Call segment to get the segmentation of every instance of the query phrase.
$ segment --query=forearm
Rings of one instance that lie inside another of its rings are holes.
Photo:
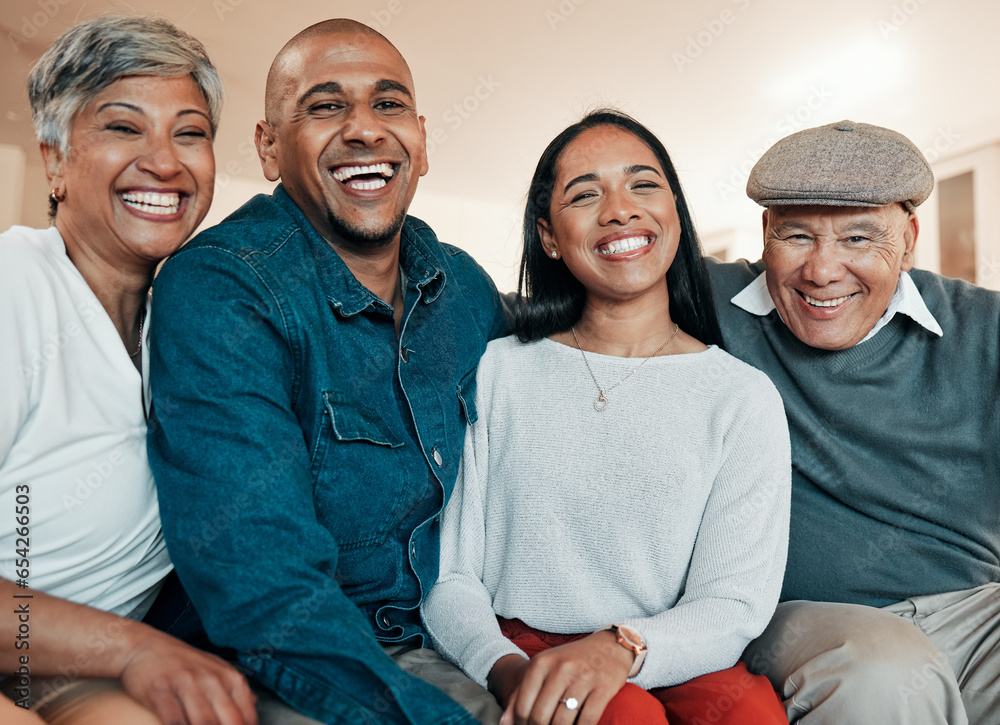
[[[433,641],[435,649],[446,659],[454,663],[480,685],[488,686],[488,676],[495,662],[506,655],[524,656],[523,652],[502,634],[495,613],[490,605],[489,595],[480,581],[454,574],[450,574],[438,581],[426,598],[421,610],[424,623]]]
[[[166,636],[139,622],[132,621],[88,606],[51,596],[35,590],[20,588],[11,581],[0,578],[0,611],[7,612],[0,617],[0,672],[13,673],[25,662],[20,658],[27,657],[32,674],[43,676],[63,674],[68,665],[82,676],[119,678],[131,654],[145,642]]]

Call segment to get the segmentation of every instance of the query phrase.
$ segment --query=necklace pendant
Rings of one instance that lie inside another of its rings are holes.
[[[608,402],[603,393],[603,391],[594,402],[594,407],[597,412],[602,412],[606,410],[608,406]]]

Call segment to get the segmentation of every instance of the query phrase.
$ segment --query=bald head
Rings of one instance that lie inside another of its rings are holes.
[[[401,62],[409,76],[409,68],[399,52],[391,42],[380,33],[367,25],[351,19],[338,18],[319,22],[301,31],[285,44],[274,59],[268,73],[265,92],[265,118],[270,125],[275,126],[281,119],[281,108],[285,100],[294,93],[296,83],[291,81],[299,74],[303,62],[317,40],[330,38],[330,46],[335,44],[334,36],[342,36],[346,39],[351,36],[365,36],[383,42]]]
[[[401,227],[419,179],[428,170],[424,118],[417,112],[412,75],[399,51],[378,32],[353,20],[331,20],[310,27],[295,36],[278,54],[267,78],[266,119],[257,123],[254,140],[266,179],[281,182],[286,193],[305,214],[312,226],[331,244],[355,251],[399,243]]]

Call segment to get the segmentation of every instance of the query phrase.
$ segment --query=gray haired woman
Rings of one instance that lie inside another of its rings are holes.
[[[0,235],[0,523],[0,598],[22,614],[0,616],[0,671],[10,674],[3,689],[20,707],[30,706],[47,722],[256,724],[254,697],[243,677],[227,663],[141,622],[163,594],[163,583],[172,570],[160,530],[156,494],[145,453],[147,382],[144,375],[148,292],[157,263],[182,245],[203,219],[213,199],[214,168],[213,142],[222,105],[222,83],[199,42],[165,20],[153,17],[104,17],[81,23],[58,38],[30,73],[28,94],[49,184],[52,226],[44,230],[17,226]],[[5,723],[16,706],[0,697],[0,714]]]

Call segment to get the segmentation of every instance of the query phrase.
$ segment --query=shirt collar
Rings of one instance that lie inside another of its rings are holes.
[[[330,303],[341,315],[348,316],[356,314],[371,306],[392,313],[392,309],[357,280],[343,261],[330,245],[315,229],[302,211],[288,195],[280,183],[271,198],[288,213],[309,242],[314,254],[324,288],[324,292]],[[423,301],[430,303],[439,296],[445,284],[445,272],[435,264],[423,234],[434,234],[423,222],[407,216],[402,229],[400,247],[400,264],[406,283],[424,289]]]
[[[943,330],[930,311],[909,274],[903,270],[900,275],[896,290],[884,314],[861,342],[869,340],[888,323],[898,313],[905,314],[929,331],[939,336],[943,336]],[[766,285],[766,270],[730,300],[733,304],[754,315],[764,316],[776,309]]]

